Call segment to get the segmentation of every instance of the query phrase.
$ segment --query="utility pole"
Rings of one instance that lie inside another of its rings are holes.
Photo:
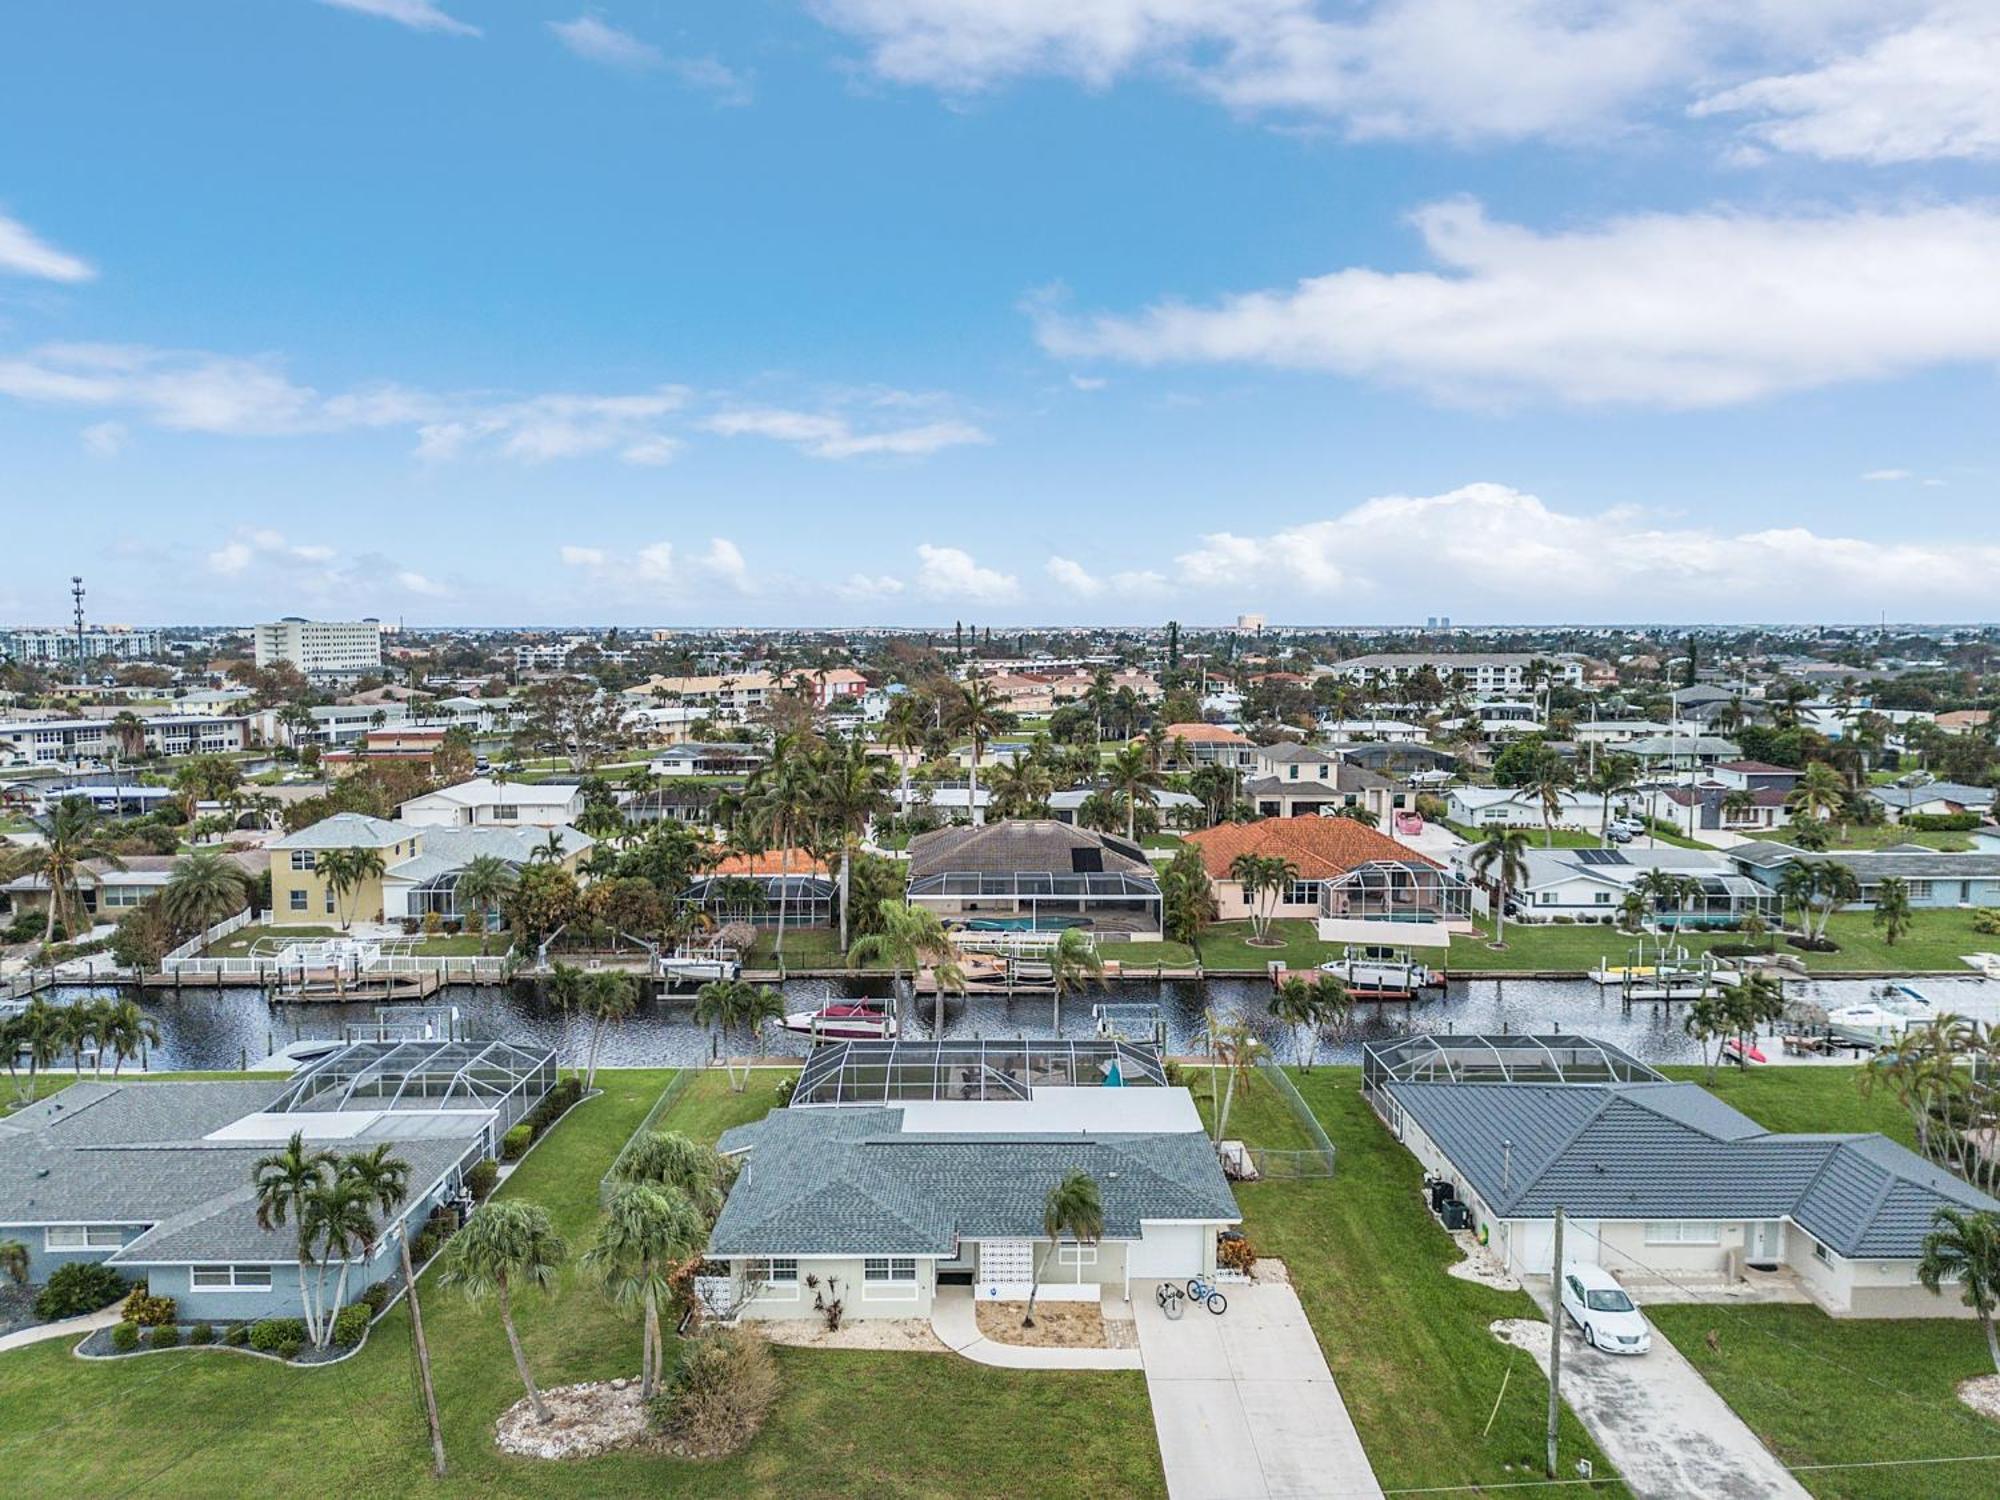
[[[71,592],[73,601],[73,614],[77,654],[76,663],[79,683],[85,682],[85,651],[84,647],[85,627],[84,599],[85,591],[81,576],[73,576]]]
[[[1549,1479],[1557,1478],[1557,1444],[1560,1408],[1560,1379],[1562,1320],[1562,1284],[1564,1215],[1559,1206],[1554,1214],[1550,1316],[1551,1339],[1549,1369],[1549,1391],[1546,1432],[1546,1472]]]

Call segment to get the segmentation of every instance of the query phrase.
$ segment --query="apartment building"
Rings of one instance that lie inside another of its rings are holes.
[[[381,622],[371,618],[348,622],[311,621],[298,617],[289,617],[254,627],[255,665],[264,669],[284,661],[310,677],[326,675],[356,675],[381,669]]]
[[[28,720],[0,723],[0,767],[73,767],[95,762],[135,758],[138,753],[165,756],[237,752],[247,748],[247,718],[240,716],[208,715],[173,715],[141,719],[141,728],[132,732],[137,743],[123,739],[110,718]]]
[[[656,676],[623,694],[628,702],[640,707],[674,704],[707,708],[719,719],[740,720],[766,707],[785,691],[801,685],[809,692],[815,708],[824,710],[839,702],[859,702],[868,689],[865,677],[853,669],[837,668],[821,671],[801,671],[779,675],[766,672],[747,672],[724,675]]]
[[[1586,685],[1586,663],[1582,658],[1566,656],[1540,656],[1529,653],[1466,653],[1417,651],[1370,654],[1335,663],[1325,671],[1359,682],[1401,683],[1428,666],[1448,689],[1458,688],[1478,696],[1523,694],[1530,690],[1529,679],[1532,663],[1543,663],[1550,675],[1548,681],[1580,689]]]
[[[44,664],[77,661],[80,651],[85,661],[107,658],[122,660],[149,660],[162,656],[162,637],[159,630],[101,626],[78,633],[74,630],[29,628],[0,631],[0,658],[26,664]]]

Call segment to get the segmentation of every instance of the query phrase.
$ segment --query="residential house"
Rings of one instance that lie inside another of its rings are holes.
[[[709,872],[694,881],[683,894],[684,902],[709,914],[717,923],[742,922],[761,927],[825,927],[835,917],[836,887],[828,863],[802,849],[721,853]]]
[[[1545,828],[1545,811],[1540,795],[1525,787],[1453,786],[1445,796],[1449,820],[1472,828],[1499,827]],[[1605,823],[1605,799],[1601,794],[1568,788],[1560,793],[1560,808],[1553,825],[1596,833]],[[1613,797],[1611,809],[1614,816],[1624,807],[1625,797]]]
[[[547,856],[553,838],[561,866],[574,871],[594,842],[569,826],[427,823],[385,820],[358,813],[339,813],[271,842],[272,920],[277,925],[326,926],[342,918],[363,922],[400,921],[435,913],[441,917],[464,917],[456,902],[457,877],[473,859],[486,854],[518,867]],[[325,854],[344,848],[367,848],[378,852],[385,870],[337,897],[322,871]]]
[[[1260,909],[1279,919],[1313,919],[1321,941],[1437,947],[1447,946],[1451,932],[1470,930],[1470,893],[1466,880],[1392,838],[1351,818],[1299,816],[1220,825],[1187,836],[1186,842],[1200,851],[1222,920],[1244,920]],[[1232,869],[1243,855],[1282,859],[1293,867],[1294,877],[1274,902],[1254,901]]]
[[[118,867],[98,858],[82,861],[77,870],[75,884],[85,912],[99,921],[114,921],[165,887],[181,857],[176,855],[125,855]],[[45,910],[49,897],[47,877],[28,873],[0,886],[17,910]],[[223,851],[224,857],[239,867],[252,882],[269,868],[271,855],[264,849],[231,849]]]
[[[1321,735],[1328,743],[1345,746],[1352,743],[1421,744],[1427,731],[1421,725],[1393,718],[1370,717],[1357,719],[1322,719],[1318,727]]]
[[[1186,816],[1190,810],[1200,810],[1203,805],[1200,799],[1188,793],[1167,789],[1154,791],[1153,806],[1163,826],[1178,826],[1176,815]],[[1084,787],[1057,791],[1048,798],[1049,815],[1055,820],[1067,825],[1075,825],[1081,807],[1091,796],[1100,794],[1099,789]]]
[[[1248,737],[1238,731],[1205,723],[1173,723],[1164,727],[1167,757],[1164,763],[1168,770],[1187,771],[1206,765],[1220,765],[1233,770],[1249,771],[1254,767],[1256,746]]]
[[[1732,926],[1753,913],[1771,919],[1779,914],[1773,891],[1738,874],[1722,852],[1650,846],[1635,843],[1618,849],[1530,847],[1526,853],[1527,877],[1509,890],[1509,917],[1517,921],[1612,923],[1628,893],[1645,888],[1649,875],[1657,870],[1687,883],[1687,894],[1666,912],[1664,920],[1678,927]],[[1491,882],[1476,873],[1471,845],[1454,852],[1454,864],[1484,890]],[[1490,890],[1484,896],[1484,907],[1490,910]]]
[[[357,742],[347,748],[324,751],[321,762],[334,777],[350,775],[371,765],[386,762],[405,762],[417,764],[428,771],[434,769],[438,755],[445,748],[448,731],[441,728],[421,728],[401,724],[391,727],[371,728],[364,731]]]
[[[1083,921],[1101,937],[1158,939],[1161,928],[1161,894],[1145,851],[1120,837],[1070,826],[1052,819],[1018,819],[971,827],[949,827],[918,835],[910,843],[907,899],[952,920],[1024,929]]]
[[[1983,709],[1968,709],[1942,712],[1935,715],[1934,721],[1940,729],[1953,734],[1974,733],[1985,729],[1990,721],[1992,711]]]
[[[1890,822],[1900,822],[1911,816],[1947,816],[1971,813],[1983,818],[1992,817],[1995,789],[1945,781],[1931,781],[1909,786],[1899,784],[1868,787],[1866,795],[1884,809]]]
[[[1634,739],[1622,747],[1623,752],[1635,756],[1646,770],[1674,769],[1679,770],[1711,768],[1720,762],[1741,759],[1741,750],[1735,741],[1717,736],[1674,734],[1661,736],[1647,736]]]
[[[465,827],[486,826],[551,828],[574,825],[586,805],[582,786],[572,783],[499,781],[491,778],[477,778],[415,797],[398,805],[397,818],[408,825]]]
[[[816,1301],[838,1299],[848,1320],[926,1318],[939,1297],[1025,1302],[1041,1269],[1040,1299],[1048,1303],[1130,1295],[1132,1281],[1180,1281],[1215,1270],[1217,1237],[1242,1217],[1189,1092],[1169,1083],[1155,1050],[1109,1039],[1070,1041],[851,1042],[815,1048],[787,1107],[722,1134],[721,1152],[741,1165],[708,1243],[708,1259],[728,1264],[728,1276],[704,1284],[716,1304],[754,1321],[817,1317]],[[1048,1239],[1043,1209],[1051,1189],[1074,1171],[1090,1177],[1104,1208],[1102,1233],[1092,1241]]]
[[[1920,1286],[1916,1272],[1937,1208],[2000,1214],[2000,1203],[1877,1133],[1772,1133],[1693,1083],[1671,1082],[1611,1045],[1580,1037],[1425,1035],[1367,1046],[1363,1093],[1395,1135],[1467,1205],[1480,1238],[1503,1267],[1517,1275],[1548,1276],[1553,1268],[1554,1211],[1565,1214],[1564,1260],[1602,1266],[1637,1288],[1685,1279],[1741,1280],[1747,1266],[1782,1275],[1828,1314],[1839,1317],[1969,1317],[1954,1288],[1935,1295]]]
[[[554,1051],[529,1042],[357,1042],[291,1076],[245,1081],[78,1081],[0,1121],[0,1240],[17,1240],[28,1249],[28,1282],[41,1283],[65,1263],[101,1263],[175,1301],[179,1321],[234,1322],[300,1315],[297,1223],[260,1227],[252,1178],[257,1160],[283,1149],[295,1131],[310,1149],[360,1152],[386,1144],[409,1168],[407,1193],[380,1217],[380,1233],[345,1265],[349,1300],[399,1271],[398,1243],[444,1205],[470,1206],[463,1179],[474,1162],[496,1155],[501,1138],[556,1082]],[[327,1271],[328,1296],[344,1267],[336,1257]]]
[[[136,759],[135,752],[162,757],[201,754],[226,754],[243,751],[248,743],[248,721],[244,716],[219,714],[141,716],[141,726],[133,731],[137,743],[127,743],[112,717],[29,719],[0,723],[0,768],[25,767],[65,769]]]
[[[760,769],[768,758],[767,752],[754,745],[739,743],[707,743],[688,741],[669,747],[654,755],[649,767],[654,775],[667,778],[694,776],[746,776]]]
[[[1289,818],[1304,814],[1359,807],[1372,815],[1378,825],[1387,826],[1395,812],[1414,807],[1414,791],[1382,775],[1347,762],[1340,753],[1285,741],[1255,748],[1253,768],[1240,789],[1260,817]]]
[[[1794,863],[1837,862],[1852,871],[1861,892],[1852,907],[1872,909],[1885,877],[1904,880],[1907,898],[1912,908],[2000,907],[2000,853],[1981,851],[1944,853],[1916,845],[1899,845],[1877,850],[1811,853],[1774,841],[1748,841],[1725,852],[1741,874],[1776,892],[1787,867]]]

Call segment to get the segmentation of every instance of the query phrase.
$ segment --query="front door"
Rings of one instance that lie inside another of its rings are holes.
[[[1746,1238],[1746,1260],[1756,1264],[1777,1263],[1783,1258],[1783,1221],[1759,1221],[1750,1225]]]

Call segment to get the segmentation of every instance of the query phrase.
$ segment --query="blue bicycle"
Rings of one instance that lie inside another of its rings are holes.
[[[1188,1281],[1186,1290],[1188,1298],[1198,1305],[1203,1305],[1214,1315],[1221,1316],[1227,1309],[1227,1300],[1216,1284],[1210,1281],[1204,1276],[1198,1276]]]

